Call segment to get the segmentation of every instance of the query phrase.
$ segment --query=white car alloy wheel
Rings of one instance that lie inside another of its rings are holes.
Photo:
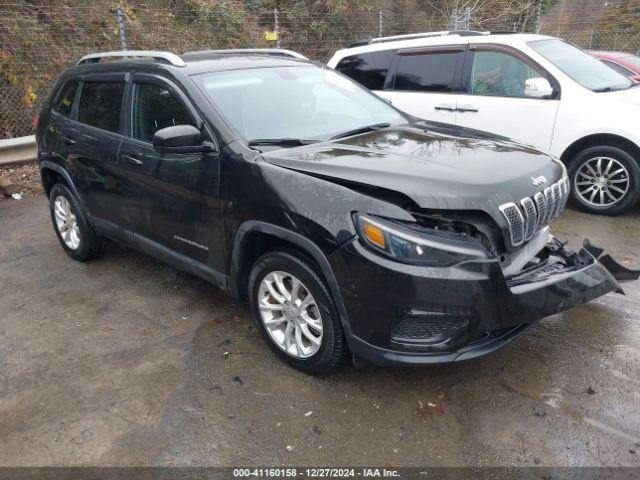
[[[614,158],[598,156],[587,160],[582,164],[576,172],[574,178],[574,187],[575,191],[582,201],[589,205],[596,207],[609,207],[617,203],[623,199],[629,190],[630,184],[629,173],[624,165]]]
[[[270,337],[278,347],[292,357],[302,359],[312,357],[320,348],[323,336],[323,328],[321,316],[317,303],[308,289],[298,278],[284,271],[275,271],[265,275],[260,284],[257,299],[261,320]]]
[[[80,245],[80,231],[76,215],[73,213],[71,205],[67,198],[63,196],[56,196],[54,203],[54,213],[56,225],[62,239],[66,246],[72,250],[78,249]]]

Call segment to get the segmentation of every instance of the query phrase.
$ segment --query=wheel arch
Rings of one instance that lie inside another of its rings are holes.
[[[593,134],[581,138],[575,141],[564,150],[560,157],[561,161],[566,165],[581,151],[594,146],[609,146],[621,148],[626,151],[640,164],[640,146],[628,139],[620,135],[605,133]]]
[[[341,322],[345,330],[347,340],[350,336],[350,328],[348,323],[346,310],[334,272],[324,252],[312,241],[300,234],[279,226],[260,221],[251,220],[243,223],[238,229],[234,239],[231,255],[228,284],[228,292],[236,298],[246,298],[246,283],[251,266],[259,256],[274,248],[279,248],[299,253],[318,268],[322,278],[326,281],[341,318]]]
[[[52,186],[61,181],[68,187],[77,198],[78,202],[82,203],[82,197],[80,196],[70,175],[64,168],[56,163],[45,160],[40,162],[40,169],[42,185],[48,198]]]

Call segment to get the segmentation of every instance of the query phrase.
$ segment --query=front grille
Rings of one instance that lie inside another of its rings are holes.
[[[523,216],[520,210],[515,203],[507,203],[499,207],[508,222],[511,240],[511,244],[515,246],[522,244],[524,240],[525,232],[525,225]]]
[[[536,229],[540,229],[545,223],[545,219],[547,210],[547,204],[546,199],[543,193],[539,192],[534,195],[534,200],[536,209],[538,216],[538,221]]]
[[[537,228],[538,221],[538,217],[534,202],[531,198],[527,197],[521,200],[521,204],[522,210],[524,214],[525,224],[525,235],[524,233],[525,240],[529,240],[534,234]]]
[[[543,192],[536,193],[533,198],[527,197],[520,200],[519,205],[511,202],[501,205],[499,209],[507,221],[510,235],[510,244],[517,247],[533,236],[537,230],[542,228],[560,215],[568,199],[570,186],[568,178],[566,176],[549,187],[545,188]]]
[[[568,177],[564,177],[563,182],[561,182],[562,192],[563,199],[562,204],[560,211],[562,211],[565,207],[569,198],[570,190],[570,184],[569,179]]]
[[[552,185],[552,192],[554,203],[554,211],[553,216],[554,218],[559,214],[562,207],[562,202],[560,190],[560,184],[565,182],[561,181]]]
[[[545,196],[547,203],[547,210],[545,218],[545,224],[549,223],[553,216],[555,209],[555,205],[554,198],[552,192],[551,187],[546,187],[543,192]]]

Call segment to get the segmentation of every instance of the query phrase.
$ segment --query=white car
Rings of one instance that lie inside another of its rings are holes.
[[[380,38],[359,42],[336,52],[328,65],[356,80],[400,109],[417,117],[495,133],[533,146],[562,160],[567,167],[571,179],[573,203],[584,211],[612,215],[632,208],[640,197],[640,87],[578,48],[552,37],[529,34],[499,34],[465,31],[461,32],[441,32]]]

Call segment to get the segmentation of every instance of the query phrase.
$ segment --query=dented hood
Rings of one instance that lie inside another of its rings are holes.
[[[460,128],[437,128],[421,129],[414,126],[401,126],[388,128],[353,137],[291,149],[263,153],[264,161],[286,168],[344,182],[382,188],[406,195],[422,208],[434,209],[483,210],[497,219],[500,215],[497,207],[503,203],[516,202],[526,196],[530,196],[550,185],[562,176],[563,167],[548,156],[528,147],[500,137]],[[548,182],[535,185],[533,179],[544,175]]]

